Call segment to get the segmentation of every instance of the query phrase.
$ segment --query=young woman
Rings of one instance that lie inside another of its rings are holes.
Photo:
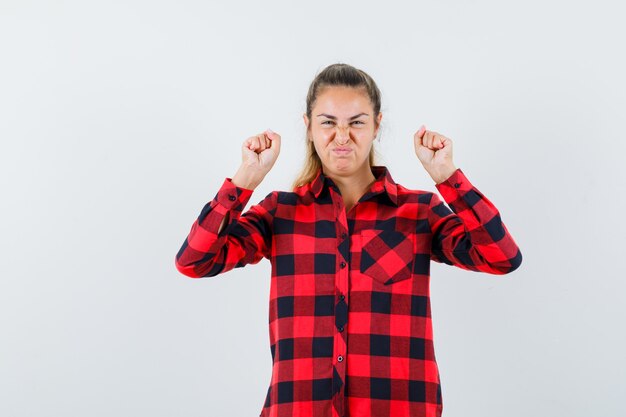
[[[387,167],[374,164],[374,143],[382,120],[380,92],[370,75],[347,64],[332,64],[320,72],[309,87],[305,119],[307,151],[306,164],[290,191],[274,191],[241,214],[252,193],[273,166],[280,152],[281,136],[269,130],[244,140],[242,148],[242,163],[233,178],[226,178],[212,201],[205,205],[175,258],[177,270],[192,278],[214,276],[267,258],[272,266],[269,307],[270,348],[272,357],[272,375],[260,417],[309,416],[313,417],[376,416],[410,417],[441,416],[443,408],[441,383],[434,350],[429,289],[431,260],[469,270],[506,275],[520,266],[523,256],[494,206],[452,162],[452,140],[423,126],[413,136],[415,154],[449,207],[433,192],[408,189],[394,181]]]

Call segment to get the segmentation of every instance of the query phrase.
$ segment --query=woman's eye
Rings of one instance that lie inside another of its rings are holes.
[[[330,123],[334,123],[331,121],[327,121],[329,120],[322,122],[322,124]],[[362,121],[355,121],[352,123],[356,123],[365,124]]]

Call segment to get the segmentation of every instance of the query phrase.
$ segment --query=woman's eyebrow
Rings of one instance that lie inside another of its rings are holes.
[[[336,118],[336,116],[331,115],[323,113],[322,114],[318,114],[317,117],[322,116],[335,120]],[[357,118],[363,115],[368,116],[370,115],[366,113],[361,113],[350,117],[349,121]]]

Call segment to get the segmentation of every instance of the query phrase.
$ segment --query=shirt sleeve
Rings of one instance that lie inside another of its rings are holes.
[[[461,169],[457,169],[447,180],[435,185],[450,208],[446,206],[436,193],[432,193],[432,198],[429,205],[429,221],[432,233],[431,260],[456,266],[464,269],[495,274],[505,274],[513,271],[521,265],[522,255],[520,250],[501,219],[500,213],[492,202],[486,197],[470,182]]]
[[[242,214],[243,209],[250,198],[253,190],[239,187],[232,183],[232,178],[226,178],[213,199],[205,205],[192,225],[189,233],[175,257],[175,264],[178,271],[191,278],[210,277],[226,272],[234,268],[257,263],[264,257],[270,258],[272,235],[272,223],[277,201],[277,191],[271,192],[261,201]],[[228,219],[220,233],[218,234],[220,224],[228,214]]]

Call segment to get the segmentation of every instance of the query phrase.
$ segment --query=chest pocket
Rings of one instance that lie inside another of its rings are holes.
[[[402,232],[394,230],[384,230],[366,229],[361,231],[362,247],[360,265],[360,269],[361,273],[365,274],[382,283],[387,285],[410,278],[413,270],[414,254],[414,241],[412,236],[407,236]]]

